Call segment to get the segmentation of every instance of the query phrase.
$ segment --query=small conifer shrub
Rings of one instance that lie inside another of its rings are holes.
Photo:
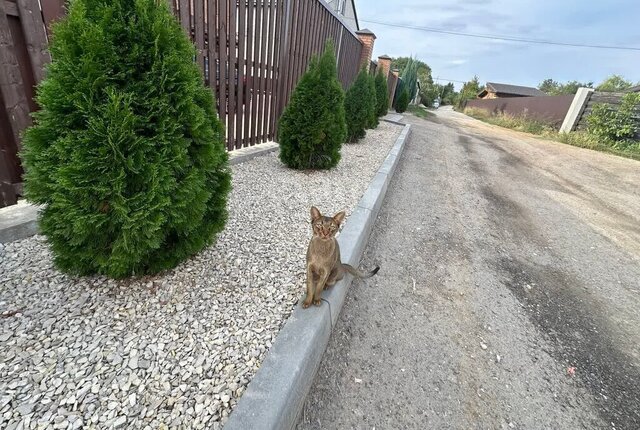
[[[293,92],[291,99],[279,121],[278,134],[281,161],[288,167],[296,169],[329,169],[336,166],[340,159],[340,151],[346,137],[346,129],[344,105],[344,93],[337,77],[336,59],[333,42],[329,40],[321,57],[312,59],[307,70],[303,75]]]

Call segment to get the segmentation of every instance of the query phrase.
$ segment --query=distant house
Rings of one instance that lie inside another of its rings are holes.
[[[326,0],[327,5],[335,12],[340,15],[352,31],[356,31],[360,30],[357,15],[354,0]]]
[[[522,86],[487,82],[485,89],[478,94],[478,98],[483,99],[507,98],[518,97],[523,97],[544,96],[547,94],[537,88]]]

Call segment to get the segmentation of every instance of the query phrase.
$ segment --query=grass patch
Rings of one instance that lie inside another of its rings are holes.
[[[519,117],[506,114],[502,114],[492,115],[485,110],[473,108],[465,108],[464,113],[469,116],[488,123],[506,128],[531,134],[547,139],[579,147],[608,153],[637,160],[640,160],[640,142],[635,141],[615,142],[604,139],[598,138],[584,131],[577,131],[569,133],[560,133],[546,123],[533,119],[522,116]]]
[[[406,110],[414,115],[424,119],[434,118],[436,115],[432,112],[420,106],[413,105],[409,105]]]

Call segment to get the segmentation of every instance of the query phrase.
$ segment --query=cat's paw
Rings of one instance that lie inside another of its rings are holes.
[[[302,306],[305,310],[307,308],[311,305],[311,301],[307,302],[308,301],[304,301],[302,305]]]
[[[319,298],[318,300],[314,300],[313,302],[315,306],[319,306],[321,305],[321,301]]]

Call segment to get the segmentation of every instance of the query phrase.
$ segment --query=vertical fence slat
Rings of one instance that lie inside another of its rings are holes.
[[[217,25],[217,2],[213,0],[207,0],[207,38],[208,60],[208,69],[209,85],[216,97],[218,115],[220,115],[219,93],[220,93],[219,83],[217,69],[218,36]]]
[[[263,48],[264,38],[262,32],[263,17],[262,14],[262,0],[257,0],[255,6],[254,12],[255,16],[255,29],[254,50],[252,59],[253,67],[253,77],[252,82],[253,90],[252,111],[251,138],[251,145],[254,145],[259,142],[258,137],[258,111],[259,101],[262,96],[260,93],[260,53]]]
[[[293,43],[293,53],[291,66],[292,70],[288,93],[287,95],[289,100],[299,78],[298,71],[300,60],[300,49],[302,26],[302,6],[304,3],[295,2],[296,5],[294,18],[295,28]]]
[[[280,45],[281,41],[279,37],[280,33],[280,27],[282,24],[282,0],[271,0],[270,3],[271,10],[275,15],[275,25],[273,31],[273,51],[272,56],[273,60],[269,69],[269,82],[268,91],[270,95],[269,104],[269,131],[267,136],[269,140],[275,140],[275,133],[276,123],[278,119],[276,106],[278,83],[278,75],[280,52]]]
[[[246,18],[247,8],[247,0],[239,0],[237,13],[238,17],[238,27],[237,31],[238,35],[238,66],[236,122],[235,143],[236,148],[242,147],[244,143],[243,132],[243,122],[246,121],[246,113],[244,109],[245,103],[244,97],[245,77],[245,60],[246,56],[245,49]]]
[[[323,52],[323,48],[320,37],[318,37],[318,33],[322,26],[322,5],[317,2],[314,2],[313,5],[312,28],[310,32],[310,35],[312,39],[311,45],[313,54],[319,55]]]
[[[194,0],[194,15],[195,39],[195,43],[197,51],[197,62],[199,66],[204,73],[205,67],[205,48],[204,35],[205,31],[204,22],[204,4],[203,0]]]
[[[282,115],[286,101],[286,88],[287,76],[289,68],[289,55],[291,38],[292,6],[291,0],[278,0],[278,3],[282,3],[281,11],[282,17],[280,28],[279,39],[280,49],[278,54],[279,58],[277,72],[276,114],[274,133],[274,140],[278,139],[279,117]]]
[[[32,71],[37,84],[44,78],[44,66],[49,63],[51,59],[47,47],[47,36],[44,22],[38,0],[17,0],[18,11],[19,11],[21,25],[25,38],[27,49],[31,63]]]
[[[180,22],[182,27],[191,39],[190,13],[189,8],[189,0],[179,0],[179,6]]]
[[[247,11],[246,59],[245,91],[244,98],[244,112],[243,135],[243,146],[249,146],[251,142],[251,129],[252,113],[251,108],[252,98],[254,97],[253,82],[254,69],[253,66],[253,55],[255,32],[255,25],[254,0],[248,0]]]
[[[228,61],[229,65],[228,80],[229,101],[228,120],[228,148],[232,148],[236,147],[235,134],[235,125],[237,116],[236,101],[236,94],[239,77],[239,71],[237,68],[237,34],[236,30],[237,4],[237,0],[230,0],[228,4],[229,21],[228,22],[229,27],[228,40]]]
[[[8,117],[15,143],[19,149],[20,133],[30,125],[29,108],[28,102],[25,93],[24,84],[17,58],[14,52],[14,45],[5,10],[4,1],[0,1],[0,90],[4,104],[4,108]]]
[[[225,127],[225,132],[228,133],[227,120],[228,104],[227,100],[228,94],[228,71],[227,48],[228,21],[227,6],[227,0],[218,0],[218,13],[219,25],[218,23],[219,45],[218,50],[219,62],[218,66],[219,70],[219,81],[220,91],[218,95],[220,102],[220,110],[219,115],[221,121]]]
[[[267,65],[270,61],[269,56],[271,49],[272,40],[271,33],[273,25],[273,18],[270,9],[267,5],[267,1],[262,1],[263,19],[266,23],[263,27],[263,48],[261,54],[261,65],[260,70],[261,76],[260,85],[261,101],[260,99],[258,126],[259,130],[259,143],[266,141],[267,129],[268,104],[267,83],[268,76],[267,75],[268,69]]]

